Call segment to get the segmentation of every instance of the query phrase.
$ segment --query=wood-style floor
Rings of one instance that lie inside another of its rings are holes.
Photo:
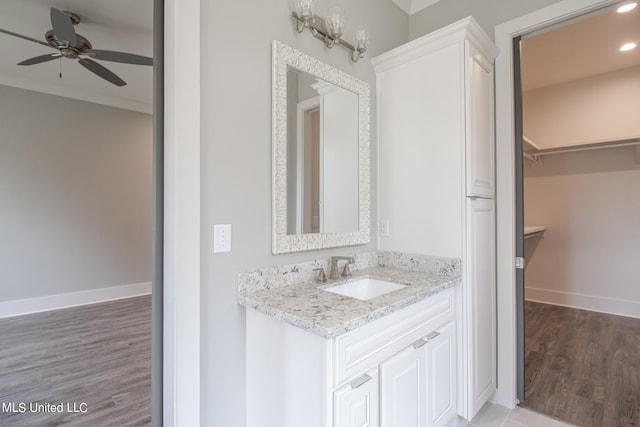
[[[612,315],[526,301],[525,306],[525,399],[522,406],[569,422],[582,427],[640,427],[640,319]]]
[[[114,301],[4,319],[0,319],[0,427],[60,426],[137,426],[150,425],[151,296],[143,296]],[[63,412],[52,412],[61,402]]]

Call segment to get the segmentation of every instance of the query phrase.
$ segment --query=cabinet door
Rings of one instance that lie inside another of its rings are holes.
[[[463,284],[464,294],[464,307],[467,354],[467,374],[464,382],[467,388],[467,418],[471,420],[496,389],[496,301],[495,278],[495,212],[494,201],[489,199],[467,199],[467,240],[466,257],[464,261],[465,275]]]
[[[467,133],[466,144],[466,191],[468,196],[494,197],[495,169],[494,165],[495,141],[494,132],[493,63],[485,58],[477,48],[467,40],[465,46],[467,60],[466,69],[466,102],[467,118],[466,129]]]
[[[456,365],[455,322],[451,321],[438,329],[428,336],[429,341],[426,346],[428,374],[427,379],[428,383],[427,392],[429,423],[430,427],[440,427],[446,425],[456,414]]]
[[[379,387],[377,371],[373,371],[357,378],[348,384],[334,392],[334,427],[379,427]]]
[[[419,347],[420,344],[424,345],[424,341],[419,343],[418,348],[410,347],[404,350],[380,364],[380,422],[382,427],[427,427],[426,400],[426,372],[425,368],[426,354],[424,347]]]

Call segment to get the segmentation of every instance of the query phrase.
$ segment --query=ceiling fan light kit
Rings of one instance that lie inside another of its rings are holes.
[[[17,65],[26,66],[38,64],[60,58],[77,59],[78,63],[86,69],[107,81],[117,86],[123,86],[127,83],[114,73],[93,59],[129,64],[153,66],[153,59],[145,56],[116,51],[93,49],[92,44],[83,36],[75,32],[74,26],[80,23],[81,19],[77,14],[51,7],[50,14],[52,29],[46,32],[45,37],[46,42],[42,41],[7,30],[0,29],[0,32],[36,43],[58,50],[58,52],[34,57],[21,62]]]

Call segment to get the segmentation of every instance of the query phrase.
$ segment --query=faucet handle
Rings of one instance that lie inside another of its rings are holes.
[[[315,280],[323,283],[327,281],[326,273],[325,272],[324,268],[320,267],[313,270],[316,274],[315,275]]]
[[[348,277],[352,275],[350,268],[351,263],[347,263],[348,264],[345,264],[341,275],[343,276],[341,277]]]

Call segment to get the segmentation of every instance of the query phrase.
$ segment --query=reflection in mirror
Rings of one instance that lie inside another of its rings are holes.
[[[292,160],[287,163],[287,235],[297,234],[356,231],[358,227],[358,95],[288,65],[287,73],[287,159]]]
[[[369,130],[370,92],[369,84],[280,42],[273,41],[273,78],[272,95],[273,107],[272,210],[273,214],[272,251],[276,254],[370,243],[371,216],[370,211],[370,163]]]

